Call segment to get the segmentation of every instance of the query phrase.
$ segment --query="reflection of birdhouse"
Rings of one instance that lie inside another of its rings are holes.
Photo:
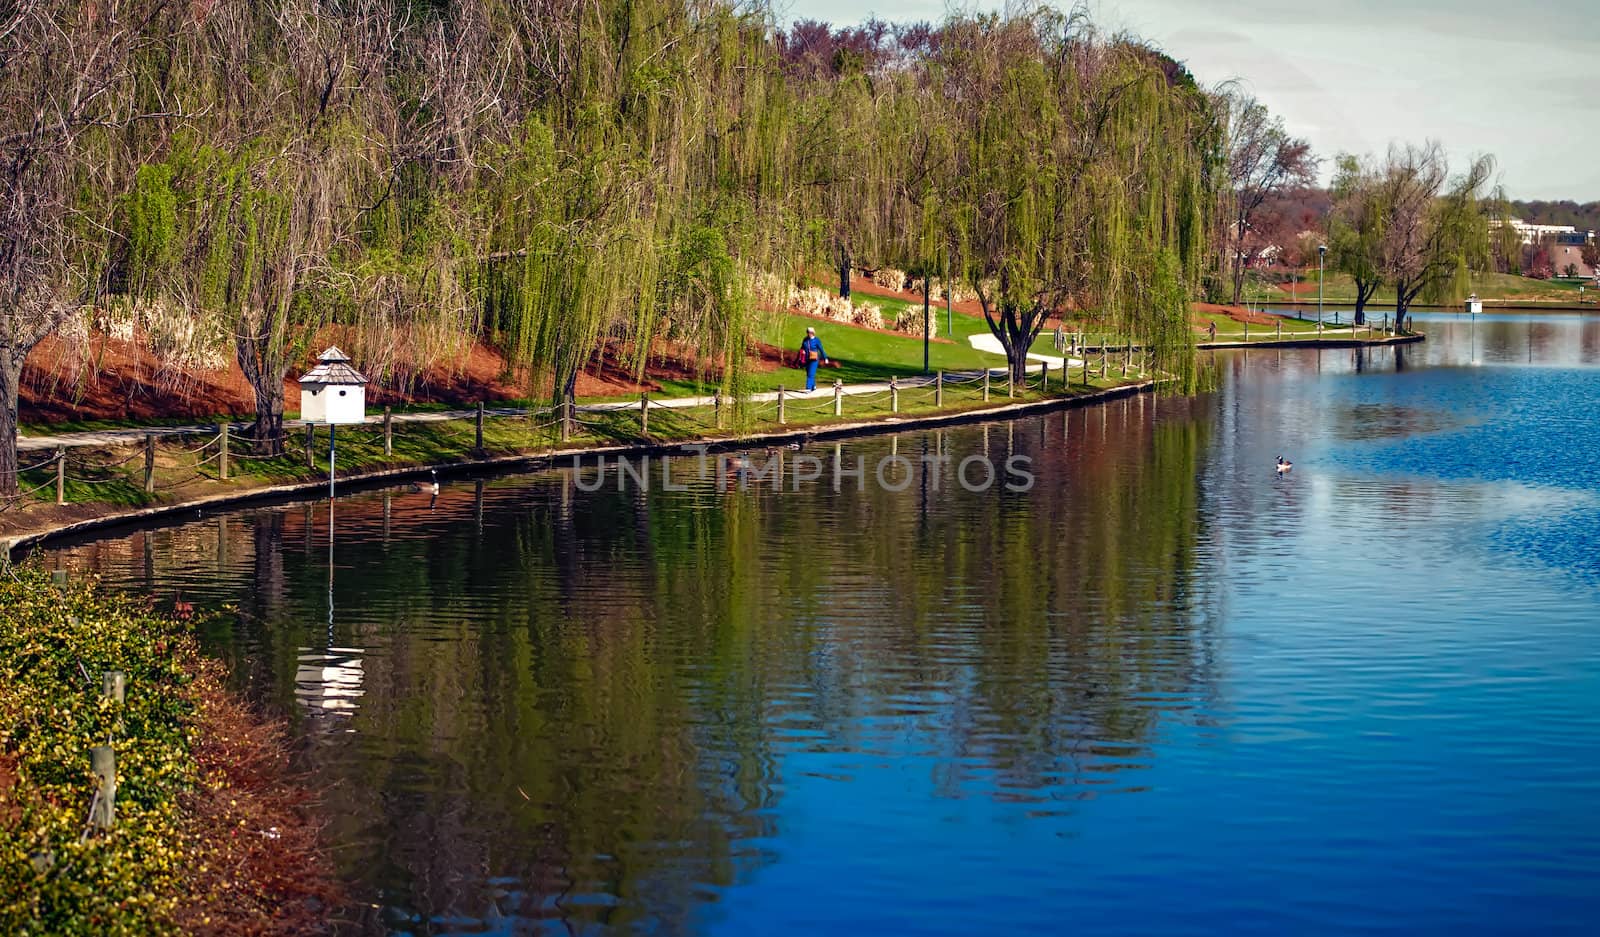
[[[1478,314],[1482,312],[1482,301],[1474,294],[1469,295],[1466,301],[1466,311],[1472,314]]]
[[[300,378],[301,392],[301,419],[310,423],[347,424],[360,423],[365,419],[364,389],[368,380],[350,365],[350,357],[336,347],[331,347],[320,355],[320,363]]]
[[[360,648],[329,647],[325,652],[300,647],[295,678],[295,696],[301,704],[314,713],[335,714],[351,714],[359,708],[358,700],[364,695],[364,674]]]

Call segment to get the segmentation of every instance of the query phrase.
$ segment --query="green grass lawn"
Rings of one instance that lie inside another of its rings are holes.
[[[1472,274],[1470,290],[1485,300],[1571,303],[1577,301],[1579,280],[1539,280],[1525,277],[1489,272]],[[1344,305],[1353,304],[1356,292],[1353,279],[1346,274],[1328,271],[1322,298],[1325,302]],[[1245,299],[1258,303],[1278,303],[1290,301],[1294,298],[1276,285],[1259,280],[1251,280],[1246,283]],[[1302,286],[1297,295],[1302,302],[1317,302],[1316,271],[1301,277]],[[1371,302],[1377,305],[1393,305],[1396,296],[1392,287],[1381,287]]]

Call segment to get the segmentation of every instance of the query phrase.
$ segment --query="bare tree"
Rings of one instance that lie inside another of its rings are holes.
[[[1382,170],[1380,191],[1384,220],[1377,271],[1396,290],[1396,327],[1404,329],[1411,305],[1420,298],[1442,301],[1463,291],[1469,271],[1486,267],[1489,253],[1488,223],[1481,207],[1494,165],[1491,157],[1479,157],[1456,179],[1450,177],[1447,159],[1438,143],[1391,148]]]
[[[121,134],[132,123],[168,115],[168,106],[155,95],[135,93],[142,52],[174,25],[164,0],[103,0],[94,4],[56,0],[25,0],[0,5],[0,497],[14,497],[18,491],[16,440],[21,371],[31,349],[101,293],[110,233],[104,225],[125,161],[118,158],[125,143]]]
[[[1271,116],[1265,105],[1229,86],[1218,96],[1227,113],[1226,155],[1229,186],[1225,196],[1230,202],[1229,210],[1221,213],[1228,227],[1221,242],[1228,245],[1233,304],[1241,303],[1246,268],[1268,244],[1254,229],[1253,223],[1264,202],[1295,186],[1309,185],[1313,180],[1315,165],[1308,142],[1287,134],[1281,118]]]

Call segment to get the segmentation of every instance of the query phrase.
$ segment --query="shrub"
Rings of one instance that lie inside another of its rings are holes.
[[[851,317],[853,324],[866,328],[879,329],[884,328],[884,322],[881,306],[871,303],[862,303],[854,307]]]
[[[903,308],[897,315],[893,325],[894,330],[918,337],[922,337],[924,320],[923,309],[919,306]],[[927,319],[929,330],[929,338],[937,337],[938,331],[939,316],[936,311],[931,311]]]
[[[871,272],[870,278],[877,285],[892,290],[899,291],[905,289],[907,282],[907,274],[902,270],[886,267],[881,267]]]
[[[190,849],[180,826],[179,796],[197,782],[189,750],[196,704],[186,663],[196,654],[186,628],[128,600],[102,596],[81,582],[58,592],[43,572],[25,567],[0,575],[0,774],[12,774],[0,804],[0,932],[11,934],[138,934],[171,932]],[[85,836],[86,817],[96,785],[90,767],[89,748],[112,741],[117,769],[116,828]],[[126,703],[119,707],[101,698],[103,673],[112,669],[127,673]]]

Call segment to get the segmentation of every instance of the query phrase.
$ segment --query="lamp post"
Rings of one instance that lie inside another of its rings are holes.
[[[1318,322],[1322,322],[1323,316],[1324,286],[1324,259],[1327,252],[1327,246],[1324,244],[1318,244],[1319,270],[1319,285]]]

